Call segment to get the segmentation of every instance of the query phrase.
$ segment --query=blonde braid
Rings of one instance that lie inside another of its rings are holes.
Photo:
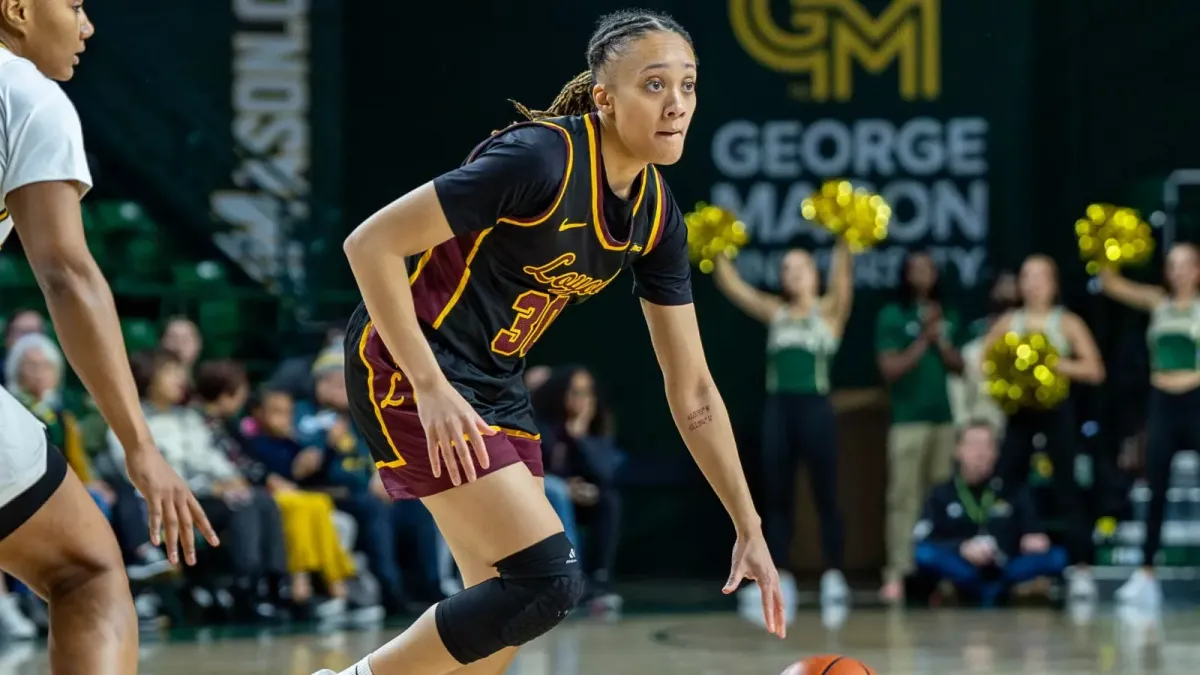
[[[517,101],[510,99],[517,111],[528,120],[536,120],[555,117],[581,115],[594,111],[595,107],[592,95],[593,85],[591,70],[586,70],[567,83],[547,110],[532,110]]]

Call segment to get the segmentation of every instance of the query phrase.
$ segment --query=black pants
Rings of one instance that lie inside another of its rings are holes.
[[[222,539],[222,545],[219,550],[223,552],[231,573],[239,583],[254,582],[261,578],[286,576],[287,572],[286,552],[280,514],[276,503],[264,488],[256,487],[251,489],[250,503],[231,505],[220,499],[205,497],[198,500],[214,528]]]
[[[1200,450],[1200,388],[1179,394],[1173,394],[1152,388],[1149,397],[1147,428],[1147,446],[1145,462],[1145,472],[1150,493],[1143,551],[1143,564],[1152,565],[1161,543],[1161,534],[1170,479],[1172,460],[1179,450]]]
[[[355,548],[366,555],[371,570],[379,580],[386,603],[399,606],[402,589],[402,579],[397,557],[397,545],[391,518],[391,504],[383,502],[372,495],[363,493],[350,498],[334,500],[336,508],[354,518],[358,527]]]
[[[1077,429],[1072,404],[1068,401],[1049,411],[1023,409],[1008,417],[1004,439],[995,473],[1011,485],[1026,485],[1029,476],[1031,457],[1036,449],[1045,453],[1053,465],[1053,491],[1059,518],[1065,523],[1064,541],[1070,564],[1091,563],[1091,528],[1079,486],[1075,477],[1075,464],[1077,452]]]
[[[117,497],[112,507],[111,522],[124,558],[128,562],[140,562],[144,551],[144,547],[150,544],[148,518],[146,512],[145,504],[132,485],[122,480],[113,480],[108,483]]]
[[[774,394],[767,397],[764,414],[763,449],[763,462],[765,497],[764,522],[765,536],[775,564],[783,569],[788,567],[788,551],[793,533],[796,471],[801,460],[806,462],[820,522],[822,552],[827,569],[840,569],[843,564],[844,533],[842,516],[837,496],[837,454],[835,416],[828,397],[818,394]]]
[[[589,506],[575,506],[577,522],[590,527],[590,535],[584,561],[587,572],[602,590],[606,590],[611,581],[618,551],[619,535],[619,526],[621,515],[621,499],[619,491],[611,484],[597,485],[599,493],[596,503]]]

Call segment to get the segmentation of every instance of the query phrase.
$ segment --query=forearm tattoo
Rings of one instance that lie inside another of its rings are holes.
[[[712,422],[713,417],[710,411],[710,407],[707,405],[693,411],[687,415],[688,427],[688,431],[695,431],[704,426]]]

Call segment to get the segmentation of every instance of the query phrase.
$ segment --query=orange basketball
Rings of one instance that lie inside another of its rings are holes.
[[[859,661],[848,657],[837,655],[820,655],[803,660],[788,667],[781,675],[876,675],[876,671]]]

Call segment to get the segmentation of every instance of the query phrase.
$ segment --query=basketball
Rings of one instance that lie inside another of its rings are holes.
[[[859,661],[848,657],[836,655],[818,655],[798,662],[788,667],[781,675],[876,675],[876,671]]]

